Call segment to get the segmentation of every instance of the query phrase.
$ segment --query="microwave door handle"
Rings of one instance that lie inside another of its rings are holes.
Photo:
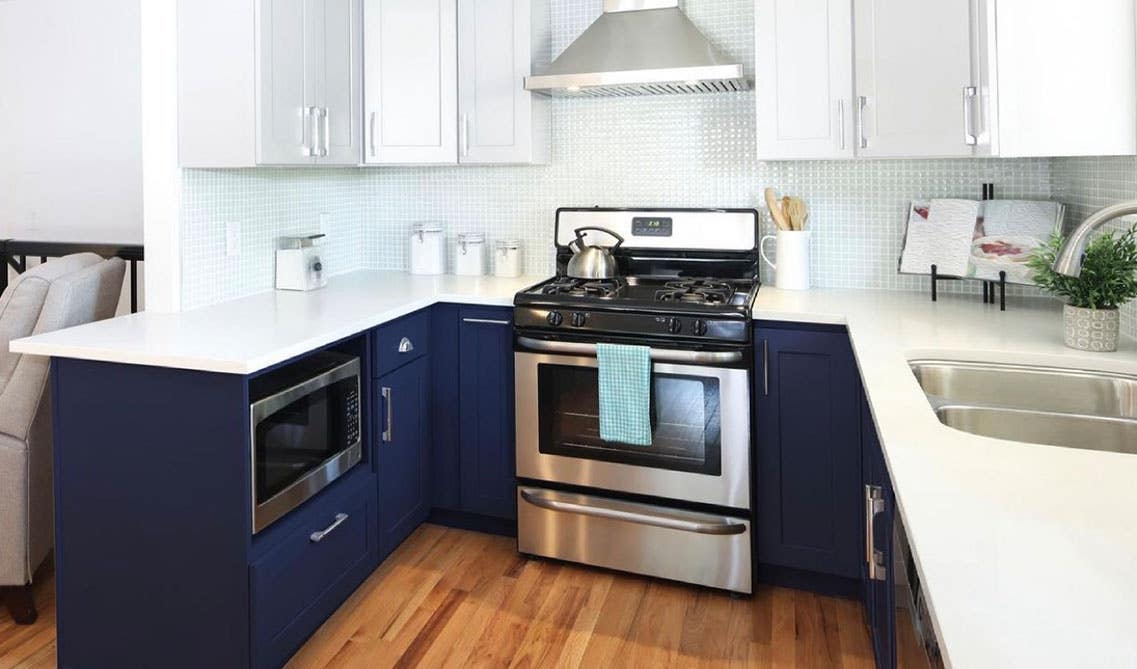
[[[721,351],[717,352],[703,351],[691,351],[653,348],[650,351],[651,360],[659,362],[690,364],[728,364],[740,362],[743,358],[743,354],[738,351]],[[527,337],[518,337],[518,344],[523,348],[534,351],[561,354],[573,354],[595,356],[597,349],[596,344],[540,340]]]
[[[385,407],[385,427],[382,433],[381,438],[384,443],[391,443],[393,440],[393,390],[389,387],[381,387],[381,393]]]

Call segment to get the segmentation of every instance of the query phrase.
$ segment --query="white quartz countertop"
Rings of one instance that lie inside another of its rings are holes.
[[[944,296],[935,304],[924,294],[839,290],[794,292],[762,288],[754,311],[758,319],[847,325],[932,615],[948,666],[964,669],[1027,667],[1137,667],[1137,456],[1018,443],[970,435],[944,426],[937,419],[907,364],[910,359],[930,358],[1030,364],[1137,374],[1137,345],[1127,338],[1118,354],[1079,353],[1062,345],[1062,313],[1051,300],[1011,300],[1005,313],[973,296]]]
[[[516,292],[540,281],[545,277],[497,278],[491,277],[417,276],[395,271],[361,271],[331,278],[326,288],[309,292],[272,291],[179,313],[144,312],[10,342],[12,352],[247,375],[439,302],[511,306]]]

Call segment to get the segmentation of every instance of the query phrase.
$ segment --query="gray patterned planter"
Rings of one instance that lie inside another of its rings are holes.
[[[1118,309],[1093,309],[1081,308],[1064,305],[1065,341],[1067,346],[1079,350],[1095,352],[1113,352],[1117,350],[1120,330],[1120,318]]]

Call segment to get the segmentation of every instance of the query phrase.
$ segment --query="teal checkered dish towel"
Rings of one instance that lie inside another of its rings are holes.
[[[652,446],[650,414],[651,372],[650,348],[643,346],[604,344],[597,344],[599,391],[600,435],[603,440],[639,446]]]

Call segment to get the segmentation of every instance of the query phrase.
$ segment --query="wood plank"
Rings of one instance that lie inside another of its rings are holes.
[[[397,667],[469,667],[583,669],[598,667],[632,667],[710,669],[836,667],[872,669],[873,657],[859,602],[761,586],[752,598],[734,598],[723,592],[517,555],[513,540],[424,524],[388,558],[316,633],[288,664],[289,669],[393,669]],[[49,575],[36,589],[41,618],[34,626],[16,626],[0,608],[0,669],[46,669],[56,664],[54,583]],[[926,669],[927,664],[902,610],[898,612],[898,653],[903,669]]]

